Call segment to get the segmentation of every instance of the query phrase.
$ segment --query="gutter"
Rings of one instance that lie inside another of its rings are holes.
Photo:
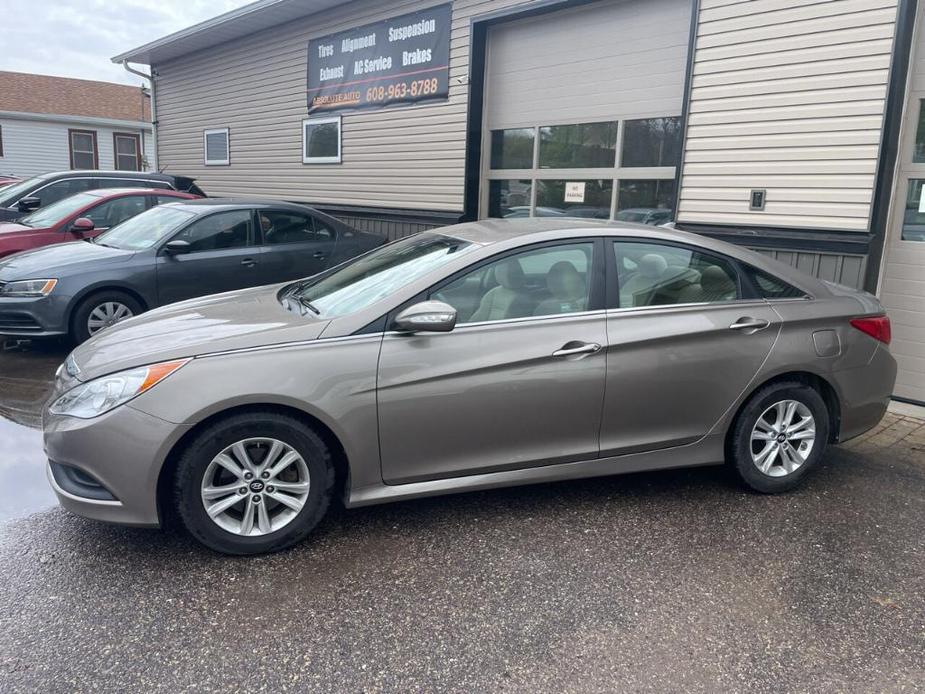
[[[153,171],[160,172],[158,164],[158,145],[157,128],[158,122],[156,108],[156,92],[155,71],[152,66],[150,74],[145,73],[130,66],[127,60],[122,60],[121,65],[126,71],[149,81],[150,85],[151,113],[152,136],[154,140],[153,155],[153,160],[150,167]],[[145,149],[142,145],[142,153]]]

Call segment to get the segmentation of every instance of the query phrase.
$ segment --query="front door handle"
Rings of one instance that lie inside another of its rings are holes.
[[[587,343],[574,341],[565,344],[562,348],[553,352],[552,356],[557,357],[565,357],[584,354],[592,354],[602,350],[602,345],[595,343]]]
[[[770,325],[769,321],[762,319],[756,319],[748,317],[744,317],[739,319],[728,328],[731,330],[737,330],[755,332],[766,328]]]
[[[328,256],[322,251],[318,251],[314,253],[312,257],[315,259],[317,259],[321,260],[326,258]]]
[[[246,258],[241,261],[241,265],[245,266],[246,267],[251,268],[255,267],[257,263],[256,262],[253,258]]]

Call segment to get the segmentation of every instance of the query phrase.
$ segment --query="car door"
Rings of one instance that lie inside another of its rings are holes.
[[[763,299],[751,298],[733,260],[689,247],[670,243],[608,240],[608,309],[606,322],[608,344],[607,381],[601,432],[601,456],[607,456],[677,446],[697,440],[708,434],[751,382],[769,354],[780,329],[780,319]]]
[[[100,234],[128,219],[144,211],[147,206],[147,197],[144,193],[136,195],[127,195],[103,201],[89,210],[85,210],[69,221],[67,228],[78,218],[87,218],[94,222],[94,230],[78,235],[68,231],[75,238],[91,238]]]
[[[269,209],[257,211],[261,236],[261,255],[263,283],[270,284],[311,276],[327,268],[335,250],[337,239],[335,230],[309,214],[291,210],[276,210]]]
[[[213,213],[192,222],[169,239],[186,241],[189,245],[187,252],[169,255],[162,246],[157,256],[156,266],[158,302],[162,305],[194,297],[260,285],[259,250],[253,244],[252,210],[247,209]]]
[[[599,241],[581,240],[533,247],[487,261],[450,279],[422,297],[445,301],[458,309],[458,325],[450,333],[384,334],[378,376],[379,434],[383,478],[390,484],[597,458],[605,369],[606,328],[603,307],[603,268]]]

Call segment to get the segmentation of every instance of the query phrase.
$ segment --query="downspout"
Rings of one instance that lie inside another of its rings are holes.
[[[123,60],[121,64],[126,71],[149,81],[150,85],[152,132],[154,140],[152,169],[159,172],[158,159],[158,141],[157,134],[158,124],[156,108],[156,91],[155,72],[153,68],[151,74],[145,73],[130,66],[127,60]]]

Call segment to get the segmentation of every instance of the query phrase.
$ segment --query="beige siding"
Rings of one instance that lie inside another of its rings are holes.
[[[897,11],[897,0],[752,0],[741,2],[702,0],[697,31],[678,220],[683,222],[867,231],[869,224]],[[767,189],[765,211],[749,211],[749,190]]]
[[[470,21],[474,16],[517,4],[516,0],[455,0],[453,11],[450,71],[450,99],[446,102],[343,114],[342,165],[301,163],[301,121],[306,115],[307,42],[311,38],[438,4],[441,0],[393,2],[361,0],[334,9],[155,67],[158,73],[159,164],[172,172],[193,175],[210,195],[246,193],[332,204],[461,211],[463,206]],[[230,127],[231,166],[203,166],[202,129]]]

